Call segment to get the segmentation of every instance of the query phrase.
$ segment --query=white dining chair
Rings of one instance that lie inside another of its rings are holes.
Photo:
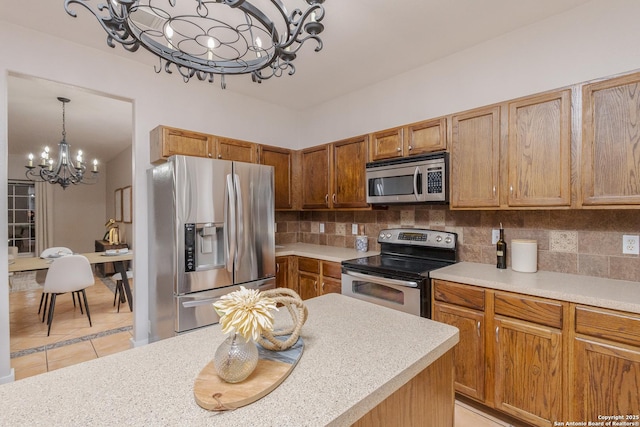
[[[66,247],[51,247],[41,251],[40,258],[44,259],[49,258],[53,256],[60,255],[69,255],[73,254],[72,250]],[[44,322],[46,313],[46,308],[48,301],[48,295],[44,291],[41,296],[38,313],[39,315],[42,310],[44,301],[44,310],[42,318],[42,322]],[[35,279],[38,284],[44,287],[45,279],[47,274],[47,270],[37,270]],[[75,295],[74,293],[73,301],[75,307]]]
[[[113,305],[116,306],[116,298],[117,300],[117,310],[118,314],[121,302],[125,302],[127,299],[123,298],[124,292],[121,273],[117,273],[111,276],[112,280],[116,281],[116,285],[114,297],[114,301]],[[133,279],[133,272],[129,269],[126,273],[127,280]]]
[[[79,294],[82,293],[84,303],[84,307],[91,327],[92,325],[88,303],[85,290],[88,287],[94,285],[94,278],[90,263],[86,257],[81,255],[69,255],[54,260],[48,270],[44,286],[44,292],[51,295],[48,316],[48,329],[47,336],[49,336],[54,315],[55,305],[56,299],[58,295],[66,293],[78,294],[78,302],[82,314],[82,301]]]

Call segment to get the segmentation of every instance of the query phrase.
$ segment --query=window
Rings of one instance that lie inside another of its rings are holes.
[[[17,246],[19,253],[33,253],[35,249],[35,187],[33,183],[17,181],[9,181],[8,188],[8,230],[9,246]]]

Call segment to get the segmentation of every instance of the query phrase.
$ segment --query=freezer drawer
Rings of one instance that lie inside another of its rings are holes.
[[[219,317],[215,311],[212,304],[226,294],[240,289],[239,285],[183,295],[175,297],[175,311],[177,315],[175,318],[175,327],[173,332],[177,334],[219,322]],[[263,280],[246,283],[242,285],[246,288],[264,290],[275,288],[275,278],[271,277]]]

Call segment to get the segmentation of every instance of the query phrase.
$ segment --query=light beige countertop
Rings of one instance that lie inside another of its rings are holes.
[[[527,273],[515,272],[508,268],[504,270],[497,269],[494,265],[465,262],[461,262],[430,272],[430,277],[438,279],[480,286],[488,288],[509,291],[599,307],[620,310],[640,314],[640,282],[627,281],[545,271],[539,271],[535,273]]]
[[[291,244],[276,245],[276,256],[286,256],[291,255],[309,257],[339,263],[345,260],[370,256],[379,254],[379,251],[372,251],[362,252],[355,249],[329,246],[303,243],[295,243]]]
[[[217,325],[122,352],[0,386],[0,425],[17,426],[27,425],[156,426],[349,426],[452,348],[459,340],[458,330],[450,326],[337,294],[330,294],[305,301],[310,312],[301,334],[305,344],[304,353],[292,373],[279,387],[257,402],[229,412],[217,413],[209,412],[197,406],[193,393],[194,379],[213,357],[215,350],[225,337]],[[290,323],[289,313],[281,309],[276,315],[276,326]]]

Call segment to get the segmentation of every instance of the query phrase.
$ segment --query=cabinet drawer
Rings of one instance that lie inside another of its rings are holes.
[[[311,258],[299,257],[298,262],[298,270],[318,274],[320,273],[319,261]]]
[[[603,311],[587,307],[578,307],[576,309],[576,332],[582,334],[636,346],[640,346],[640,317],[636,317],[632,315],[620,312],[616,313]]]
[[[495,293],[495,313],[509,317],[524,320],[556,328],[562,328],[563,304],[559,302],[554,302],[542,300],[536,298],[519,295],[514,295],[499,293]]]
[[[341,279],[341,264],[333,262],[323,261],[322,264],[322,273],[324,277],[331,277],[337,279]]]
[[[434,296],[435,300],[449,303],[478,310],[484,310],[485,304],[485,294],[484,290],[466,285],[462,285],[450,282],[435,280],[434,283]]]

